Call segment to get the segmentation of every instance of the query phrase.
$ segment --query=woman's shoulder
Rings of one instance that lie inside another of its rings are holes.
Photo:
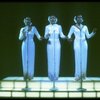
[[[21,27],[20,30],[22,30],[26,27]]]
[[[44,27],[47,28],[51,26],[51,24],[49,24]]]
[[[32,26],[32,29],[37,29],[36,26]]]
[[[72,24],[71,27],[75,27],[76,24]]]
[[[63,27],[59,24],[55,24],[55,26],[59,27]]]
[[[48,27],[52,24],[47,24],[46,27]]]
[[[75,26],[77,25],[73,24],[69,27],[74,28],[75,28]]]
[[[82,25],[86,27],[88,26],[86,25]]]
[[[87,25],[83,25],[84,28],[87,28]]]

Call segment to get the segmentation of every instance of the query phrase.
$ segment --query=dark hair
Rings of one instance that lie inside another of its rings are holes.
[[[24,21],[27,20],[29,20],[31,23],[31,18],[30,17],[26,17],[25,16]]]
[[[80,14],[79,13],[76,17],[76,20],[80,15],[83,19],[83,16]]]

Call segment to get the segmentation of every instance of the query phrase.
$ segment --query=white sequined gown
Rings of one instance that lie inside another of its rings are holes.
[[[75,37],[74,42],[74,46],[73,44],[74,48],[73,46],[74,50],[75,58],[75,77],[80,77],[82,75],[86,75],[87,67],[87,61],[88,49],[88,45],[86,39],[87,38],[91,38],[92,37],[94,33],[92,32],[90,35],[87,27],[85,24],[84,27],[81,23],[81,30],[79,29],[74,25],[72,25],[70,29],[68,34],[68,38],[72,38],[71,37],[73,33]]]
[[[55,24],[52,25],[50,24],[46,26],[45,29],[45,36],[44,36],[46,39],[46,36],[49,32],[50,36],[48,40],[47,47],[47,53],[48,67],[48,76],[50,79],[51,80],[57,80],[59,76],[60,64],[60,58],[61,54],[60,56],[61,50],[61,46],[60,42],[59,37],[64,38],[65,36],[62,31],[62,29],[61,25]]]
[[[23,40],[22,42],[21,50],[22,52],[22,58],[23,72],[24,76],[26,76],[30,78],[33,78],[34,74],[34,70],[35,56],[35,46],[34,39],[34,35],[36,35],[39,40],[40,36],[37,30],[33,25],[31,31],[28,32],[27,29],[27,27],[25,27],[21,28],[19,36],[19,40]],[[25,36],[26,34],[26,39],[24,40],[23,39],[24,37],[22,33],[23,28],[25,28],[26,33]]]

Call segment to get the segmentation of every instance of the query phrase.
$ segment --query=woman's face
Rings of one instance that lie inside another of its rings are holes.
[[[31,23],[32,22],[28,19],[25,19],[24,22],[25,26],[29,26]]]
[[[55,16],[50,16],[50,22],[51,24],[55,24],[57,19],[56,18]]]
[[[79,17],[78,15],[76,19],[78,24],[81,24],[83,21],[83,19],[81,15],[79,15]]]

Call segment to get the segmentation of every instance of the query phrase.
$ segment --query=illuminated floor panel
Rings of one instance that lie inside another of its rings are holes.
[[[4,79],[0,81],[0,97],[25,97],[36,98],[34,97],[39,98],[37,97],[46,98],[82,98],[80,97],[85,98],[93,98],[97,97],[95,98],[100,98],[100,78],[96,77],[91,77],[85,78],[87,79],[83,81],[81,85],[81,82],[77,81],[74,80],[74,77],[60,77],[55,83],[50,81],[48,77],[34,77],[34,79],[33,79],[27,83],[23,80],[23,77],[8,77],[4,78]],[[87,90],[85,91],[80,91],[77,89],[81,87],[85,89]],[[24,91],[23,88],[24,90],[27,84],[29,90],[28,91]],[[50,90],[54,87],[58,88],[57,89],[56,91]]]

